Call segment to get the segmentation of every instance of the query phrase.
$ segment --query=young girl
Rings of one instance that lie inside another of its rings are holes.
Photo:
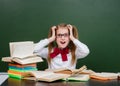
[[[75,69],[76,67],[77,58],[78,59],[86,57],[89,54],[89,50],[87,46],[78,40],[78,33],[76,28],[75,27],[75,26],[68,24],[59,24],[59,25],[51,27],[50,31],[48,35],[48,38],[44,39],[37,43],[35,47],[34,52],[35,53],[40,56],[46,59],[47,59],[48,63],[48,68],[51,69],[64,68]],[[48,47],[45,46],[49,45],[48,46]]]

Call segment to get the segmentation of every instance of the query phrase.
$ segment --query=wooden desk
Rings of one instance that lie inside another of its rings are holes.
[[[11,78],[7,78],[9,79],[5,81],[1,86],[120,86],[120,80],[116,80],[104,81],[96,80],[92,79],[87,82],[72,82],[68,81],[70,82],[62,81],[57,81],[49,83],[45,82],[38,82],[27,80],[20,80]]]

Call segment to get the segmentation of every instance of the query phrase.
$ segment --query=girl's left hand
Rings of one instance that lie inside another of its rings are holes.
[[[73,26],[69,24],[67,26],[70,32],[70,38],[72,41],[76,38],[73,36]]]
[[[55,39],[56,38],[55,33],[56,26],[53,26],[51,27],[52,35],[49,39],[48,38],[49,42],[53,42]]]

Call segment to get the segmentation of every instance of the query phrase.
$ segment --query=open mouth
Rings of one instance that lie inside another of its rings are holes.
[[[67,42],[63,41],[65,42],[62,41],[59,43],[64,44]]]

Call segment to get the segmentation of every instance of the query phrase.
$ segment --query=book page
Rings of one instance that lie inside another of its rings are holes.
[[[63,67],[63,68],[51,69],[45,69],[45,71],[57,72],[67,70],[69,69]]]
[[[80,73],[85,74],[90,74],[88,75],[93,74],[95,73],[93,70],[89,69],[86,69],[84,70]]]
[[[52,74],[48,75],[38,78],[38,80],[50,82],[62,79],[67,78],[71,75],[65,74],[53,73]]]
[[[87,74],[80,74],[72,76],[71,76],[66,79],[69,80],[73,80],[84,81],[88,81],[90,78],[91,77]]]
[[[12,52],[11,53],[12,57],[24,58],[29,56],[33,56],[34,46],[33,42],[16,42],[11,44],[12,46],[12,50],[11,48]]]
[[[2,61],[7,62],[12,62],[12,57],[2,57]]]
[[[24,44],[29,43],[33,43],[33,41],[25,41],[21,42],[11,42],[9,43],[10,53],[11,58],[13,56],[14,46],[15,45]]]
[[[41,78],[47,76],[54,74],[53,72],[41,71],[30,71],[30,72],[33,76],[37,78]]]
[[[72,69],[64,68],[52,69],[46,69],[46,71],[52,71],[56,73],[68,74],[72,74],[72,75],[81,73],[82,71],[87,69],[88,68],[84,65],[78,69]]]
[[[47,69],[44,71],[51,71],[55,73],[68,74],[72,74],[72,70],[71,69],[63,68],[59,68],[55,69]],[[75,68],[74,70],[76,70]]]

